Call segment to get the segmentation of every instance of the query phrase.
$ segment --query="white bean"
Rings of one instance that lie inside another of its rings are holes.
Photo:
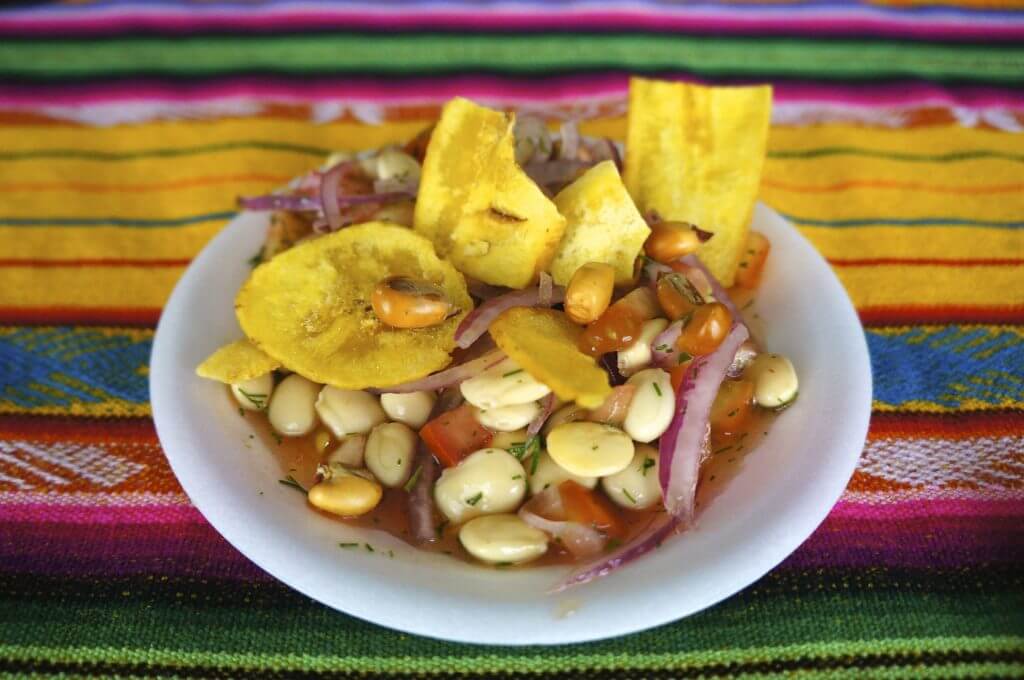
[[[328,385],[322,389],[316,401],[315,407],[322,421],[331,431],[338,438],[353,434],[366,434],[375,426],[386,421],[386,416],[376,396],[362,391],[341,389]]]
[[[459,539],[464,548],[474,557],[481,561],[493,564],[519,564],[531,561],[544,554],[548,547],[548,538],[545,533],[527,524],[515,514],[497,514],[474,518],[463,525],[459,532]]]
[[[632,439],[639,442],[648,443],[660,437],[670,425],[675,413],[675,400],[669,373],[659,368],[652,368],[639,371],[628,379],[627,384],[636,385],[636,391],[630,404],[622,427]]]
[[[630,436],[617,428],[606,424],[580,421],[567,423],[554,428],[547,437],[548,452],[554,462],[572,474],[588,477],[598,477],[614,474],[627,466],[634,455],[634,445]]]
[[[648,321],[643,324],[641,332],[635,342],[627,348],[617,353],[617,364],[620,374],[627,377],[650,365],[652,361],[652,353],[651,344],[655,337],[667,328],[669,324],[668,320],[663,318],[656,318]]]
[[[380,484],[361,476],[345,473],[339,469],[329,478],[314,485],[309,491],[307,497],[309,503],[318,509],[341,516],[358,516],[370,511],[379,503],[383,492]]]
[[[475,415],[478,422],[491,430],[505,432],[518,430],[524,428],[535,418],[539,415],[541,409],[537,402],[529,402],[527,403],[489,409],[475,409]]]
[[[505,450],[494,448],[487,448],[475,452],[460,462],[456,467],[445,469],[435,485],[434,496],[437,506],[450,521],[457,523],[482,515],[515,511],[525,496],[526,488],[525,472],[519,461]]]
[[[794,366],[788,358],[777,354],[760,354],[753,361],[748,369],[747,375],[754,383],[754,400],[760,406],[771,409],[784,407],[793,401],[797,396],[799,384]]]
[[[636,448],[636,452],[630,464],[623,470],[613,475],[602,477],[601,482],[602,488],[611,499],[620,506],[630,509],[644,509],[661,502],[662,497],[658,474],[659,453],[655,448],[647,444],[639,444]]]
[[[471,404],[481,409],[491,409],[537,401],[550,393],[550,388],[536,380],[509,358],[498,364],[460,383],[460,390],[464,398]]]
[[[366,435],[359,434],[348,436],[342,439],[337,447],[326,456],[325,462],[329,464],[340,464],[350,468],[360,468],[364,466],[364,455],[367,439]]]
[[[420,165],[416,159],[403,151],[393,148],[386,148],[376,157],[375,174],[378,180],[393,180],[404,183],[413,183],[418,182],[421,172]]]
[[[422,427],[428,420],[436,399],[435,393],[430,391],[419,391],[407,393],[386,393],[381,395],[380,402],[385,413],[392,421],[401,422],[415,429]]]
[[[392,488],[402,486],[410,476],[417,440],[417,434],[407,426],[401,423],[386,423],[374,427],[367,438],[364,454],[365,465],[383,485]]]
[[[252,379],[235,384],[230,385],[231,392],[238,404],[245,410],[259,411],[264,410],[268,407],[274,387],[273,376],[270,372]]]
[[[592,476],[585,476],[575,475],[569,472],[556,463],[547,452],[542,452],[539,456],[536,468],[529,476],[529,486],[531,495],[536,495],[553,486],[556,487],[565,481],[571,480],[576,482],[588,489],[595,489],[599,478]]]
[[[285,436],[304,436],[313,430],[317,422],[316,412],[314,406],[320,386],[295,373],[284,379],[274,391],[268,411],[268,419],[271,426],[278,434]]]
[[[512,446],[517,445],[524,445],[528,439],[528,435],[525,428],[507,432],[496,432],[493,437],[490,446],[496,448],[507,450]]]

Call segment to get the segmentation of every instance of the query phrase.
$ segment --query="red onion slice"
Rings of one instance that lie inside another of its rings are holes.
[[[576,160],[579,154],[581,139],[577,122],[572,120],[560,124],[560,138],[561,142],[559,152],[559,158],[565,160]]]
[[[709,432],[709,417],[712,404],[740,346],[749,336],[746,326],[735,323],[728,335],[713,353],[693,359],[676,395],[676,413],[668,429],[660,439],[659,452],[659,477],[666,509],[686,526],[693,522],[694,504],[701,460]]]
[[[565,513],[558,487],[551,487],[532,498],[518,511],[519,517],[528,524],[556,538],[577,558],[589,557],[600,553],[607,543],[607,537],[592,527],[575,522],[548,519],[548,517],[564,517]]]
[[[650,552],[658,547],[678,530],[680,523],[678,519],[668,513],[658,516],[643,532],[609,555],[601,557],[573,571],[561,584],[550,591],[556,593],[571,587],[584,584],[593,580],[600,578]]]
[[[636,392],[637,386],[633,384],[624,384],[614,387],[611,393],[601,405],[589,413],[587,420],[603,423],[620,427],[624,421]]]
[[[337,164],[324,173],[321,180],[320,191],[321,204],[330,229],[335,232],[343,226],[341,213],[338,202],[340,180],[346,170],[352,165],[351,160]]]
[[[499,363],[506,358],[502,351],[494,351],[471,361],[452,367],[418,380],[384,388],[374,388],[366,390],[373,394],[396,393],[403,393],[421,391],[432,391],[455,385]]]
[[[478,339],[486,333],[492,321],[504,311],[513,307],[534,307],[540,305],[541,293],[539,287],[518,291],[514,291],[488,300],[475,309],[464,318],[456,330],[455,337],[457,346],[464,349],[470,347]],[[564,288],[553,285],[548,306],[564,301]]]
[[[321,199],[307,196],[288,194],[270,194],[261,196],[249,197],[238,197],[238,203],[241,208],[252,211],[272,211],[307,212],[319,212],[322,206]]]
[[[420,544],[431,543],[437,540],[434,512],[434,504],[432,493],[434,484],[439,475],[439,465],[421,439],[418,445],[418,453],[416,459],[419,471],[419,476],[409,496],[410,529],[415,540]]]
[[[747,367],[759,353],[758,346],[749,339],[740,346],[727,373],[728,377],[733,378],[739,377]]]
[[[553,393],[547,395],[541,402],[542,408],[540,413],[529,423],[526,434],[530,437],[536,436],[540,431],[547,420],[555,409],[556,400]]]

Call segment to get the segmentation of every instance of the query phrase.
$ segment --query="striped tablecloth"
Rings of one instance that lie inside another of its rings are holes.
[[[461,2],[280,0],[244,3],[167,0],[102,0],[0,9],[0,673],[217,676],[314,675],[345,671],[391,676],[549,673],[609,678],[800,674],[836,677],[1024,677],[1024,89],[1024,11],[975,8],[982,3],[812,0],[790,3],[533,1],[472,5]],[[594,119],[590,128],[621,135],[625,88],[630,71],[719,82],[772,81],[778,95],[761,198],[791,219],[833,265],[864,320],[875,376],[874,416],[863,459],[842,500],[815,534],[776,570],[728,601],[689,619],[622,639],[566,647],[507,649],[455,645],[393,633],[324,608],[269,578],[226,544],[188,502],[165,462],[149,416],[146,363],[161,306],[190,260],[235,212],[235,195],[264,192],[319,162],[330,148],[371,146],[408,136],[449,96],[463,94],[498,105]]]

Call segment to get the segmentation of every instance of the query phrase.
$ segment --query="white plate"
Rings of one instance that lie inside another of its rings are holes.
[[[794,228],[765,206],[758,206],[753,226],[770,237],[772,251],[753,310],[765,320],[762,336],[770,350],[790,356],[800,376],[800,398],[777,421],[728,486],[700,516],[697,528],[666,543],[659,550],[604,579],[553,597],[545,593],[566,571],[555,567],[509,571],[479,568],[444,556],[423,554],[382,533],[350,527],[312,512],[298,493],[277,483],[282,474],[274,457],[261,443],[249,439],[248,419],[240,418],[221,385],[195,377],[194,367],[219,346],[242,336],[233,313],[233,296],[250,271],[246,259],[257,250],[264,234],[265,216],[244,213],[227,226],[194,261],[176,287],[162,315],[154,344],[150,377],[153,413],[159,437],[175,474],[196,507],[222,536],[257,565],[293,588],[337,610],[393,629],[453,641],[507,645],[572,643],[632,633],[687,616],[727,598],[764,575],[800,545],[824,519],[851,477],[865,440],[871,404],[871,375],[863,329],[842,287],[824,260]],[[371,542],[377,552],[339,549],[338,542]]]

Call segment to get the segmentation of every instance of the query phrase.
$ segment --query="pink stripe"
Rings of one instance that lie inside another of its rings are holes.
[[[163,10],[146,12],[126,10],[105,15],[28,15],[0,18],[0,33],[19,35],[108,33],[129,30],[154,30],[162,32],[180,32],[212,30],[288,31],[311,27],[380,30],[404,30],[442,28],[485,30],[601,29],[694,32],[790,34],[806,31],[817,35],[868,34],[926,39],[1012,39],[1024,36],[1024,25],[1015,22],[957,18],[881,17],[839,10],[806,15],[753,14],[663,9],[653,12],[619,9],[593,10],[551,10],[533,7],[528,11],[492,10],[488,12],[415,9],[404,7],[394,11],[342,8],[310,10],[281,9],[258,13],[189,10],[185,13]]]
[[[107,84],[42,86],[0,85],[0,108],[36,108],[44,106],[83,106],[119,103],[155,104],[160,103],[183,104],[208,103],[240,100],[303,104],[326,101],[365,102],[390,105],[439,103],[457,95],[470,96],[508,104],[527,103],[579,103],[579,99],[608,99],[624,96],[629,82],[626,74],[573,76],[532,82],[481,76],[447,77],[434,80],[416,79],[394,79],[363,82],[349,78],[305,80],[301,82],[250,77],[226,78],[211,84],[166,84],[154,81],[134,80]],[[948,107],[952,106],[1024,108],[1024,92],[985,87],[943,87],[927,83],[913,82],[873,86],[869,89],[851,86],[783,82],[775,85],[776,101],[783,104],[821,104],[869,107]]]
[[[9,503],[0,505],[0,518],[3,523],[60,523],[82,525],[138,524],[207,524],[200,512],[190,505],[149,505],[145,503],[97,506],[58,502],[51,504],[34,503],[30,504]]]
[[[831,510],[830,518],[866,520],[910,519],[944,517],[1024,517],[1024,497],[1011,500],[919,500],[887,503],[889,502],[870,503],[841,501]]]

